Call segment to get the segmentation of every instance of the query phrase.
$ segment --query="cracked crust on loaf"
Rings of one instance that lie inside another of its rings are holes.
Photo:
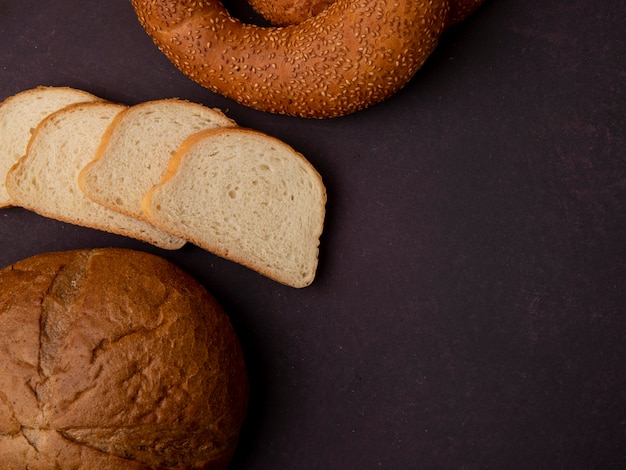
[[[161,258],[142,252],[110,248],[41,254],[0,270],[0,461],[13,468],[72,468],[83,469],[226,468],[234,451],[246,409],[248,388],[246,371],[240,346],[227,316],[211,295],[186,273]]]

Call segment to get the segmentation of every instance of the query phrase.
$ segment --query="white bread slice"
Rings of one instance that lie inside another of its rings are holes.
[[[74,224],[106,231],[142,240],[166,249],[178,249],[186,242],[164,232],[143,221],[116,212],[95,203],[86,197],[79,189],[77,179],[79,171],[92,159],[106,129],[116,115],[127,108],[123,105],[102,101],[87,103],[79,103],[67,106],[45,118],[37,127],[29,143],[26,153],[8,172],[6,182],[8,192],[15,204],[47,217]]]
[[[79,184],[84,193],[93,200],[109,208],[137,218],[145,218],[141,206],[142,198],[152,186],[158,183],[166,172],[168,163],[172,156],[186,137],[201,130],[225,126],[235,126],[234,122],[225,116],[221,111],[179,99],[165,99],[141,103],[130,107],[116,118],[108,130],[93,161],[82,170],[79,176]]]
[[[42,86],[23,91],[4,100],[0,105],[0,208],[13,205],[6,190],[5,181],[6,175],[10,168],[25,154],[28,143],[35,128],[43,119],[52,113],[68,105],[79,102],[99,101],[98,97],[85,91],[67,87],[53,87]]]
[[[224,128],[196,133],[185,140],[169,164],[169,168],[161,183],[152,188],[143,199],[143,210],[154,224],[191,242],[208,251],[246,266],[276,281],[294,287],[305,287],[313,281],[317,269],[319,240],[322,232],[325,214],[326,191],[319,174],[304,157],[282,141],[253,130],[240,128]]]

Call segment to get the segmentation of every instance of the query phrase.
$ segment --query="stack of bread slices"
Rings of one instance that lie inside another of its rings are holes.
[[[220,111],[180,99],[155,100],[131,106],[111,102],[75,88],[43,86],[17,93],[0,104],[0,207],[19,206],[54,219],[135,238],[169,250],[179,249],[187,242],[248,267],[278,282],[294,287],[305,287],[313,281],[317,268],[319,243],[325,216],[326,191],[320,175],[304,156],[280,140],[255,130],[240,127]]]

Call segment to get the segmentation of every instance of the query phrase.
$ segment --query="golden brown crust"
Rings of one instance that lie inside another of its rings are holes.
[[[298,24],[313,16],[317,15],[327,8],[335,0],[248,0],[248,2],[253,8],[258,13],[274,25],[283,26],[294,24]]]
[[[336,0],[249,0],[249,2],[257,13],[273,24],[278,26],[282,26],[302,23],[309,18],[320,13]],[[484,0],[449,0],[450,12],[444,29],[448,29],[463,21],[471,14],[482,4]]]
[[[245,414],[248,390],[246,371],[240,347],[228,318],[210,294],[188,275],[163,259],[145,253],[120,249],[96,249],[37,255],[0,271],[0,400],[0,458],[5,462],[49,466],[70,462],[77,468],[225,468],[233,453]]]
[[[338,0],[318,15],[300,24],[281,28],[267,28],[244,24],[230,16],[219,0],[131,0],[142,25],[165,55],[181,70],[193,80],[244,105],[269,112],[316,118],[334,117],[351,113],[386,99],[404,86],[421,66],[435,47],[447,17],[449,8],[447,0]]]

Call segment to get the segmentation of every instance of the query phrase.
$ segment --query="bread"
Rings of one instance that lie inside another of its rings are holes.
[[[184,245],[185,241],[160,230],[146,222],[116,212],[94,203],[83,194],[78,185],[78,173],[94,156],[105,130],[118,113],[127,108],[122,105],[101,101],[88,103],[78,103],[65,107],[44,119],[36,129],[29,143],[26,154],[8,172],[6,180],[7,191],[15,204],[51,218],[70,223],[106,231],[142,240],[165,249],[177,249]]]
[[[258,13],[274,25],[283,26],[301,23],[311,17],[317,15],[330,5],[335,0],[248,0],[248,2],[253,8]]]
[[[2,469],[28,469],[122,470],[226,468],[234,452],[245,415],[249,391],[245,363],[239,341],[225,312],[211,295],[188,274],[160,257],[137,251],[118,249],[98,249],[40,254],[0,270],[0,463]]]
[[[248,0],[253,9],[258,13],[273,24],[282,26],[301,23],[309,18],[318,14],[336,0]],[[446,23],[445,30],[463,21],[483,3],[483,0],[448,0],[450,11]]]
[[[375,104],[393,95],[409,81],[435,48],[448,16],[449,4],[447,0],[337,0],[318,15],[300,24],[282,28],[268,28],[245,24],[231,17],[219,0],[131,0],[140,23],[154,42],[173,64],[194,81],[241,104],[263,111],[312,118],[327,118],[345,115]]]
[[[12,203],[50,218],[138,239],[164,249],[178,249],[189,241],[216,254],[244,265],[283,284],[304,288],[313,281],[317,269],[319,241],[324,224],[326,193],[320,175],[302,155],[286,144],[261,132],[240,128],[220,111],[178,99],[155,100],[130,107],[98,99],[64,106],[40,121],[31,136],[24,154],[6,174],[6,188]]]
[[[70,104],[78,102],[96,101],[101,99],[85,91],[67,87],[51,87],[41,86],[36,88],[23,91],[8,98],[0,104],[0,208],[13,205],[5,187],[5,177],[10,168],[25,154],[27,146],[33,131],[40,121],[52,113]]]
[[[221,111],[205,107],[201,105],[177,99],[166,99],[147,102],[130,107],[118,115],[109,127],[93,160],[79,173],[79,186],[89,198],[109,208],[140,219],[144,218],[141,203],[142,198],[152,186],[158,183],[166,171],[169,160],[186,137],[201,130],[225,126],[235,126],[234,122],[225,116]]]
[[[326,193],[320,175],[304,157],[282,141],[253,130],[240,128],[225,128],[196,133],[188,138],[170,161],[169,168],[161,183],[152,188],[143,199],[143,210],[152,223],[222,257],[238,262],[279,282],[294,287],[305,287],[313,281],[318,263],[318,249],[325,213]]]

